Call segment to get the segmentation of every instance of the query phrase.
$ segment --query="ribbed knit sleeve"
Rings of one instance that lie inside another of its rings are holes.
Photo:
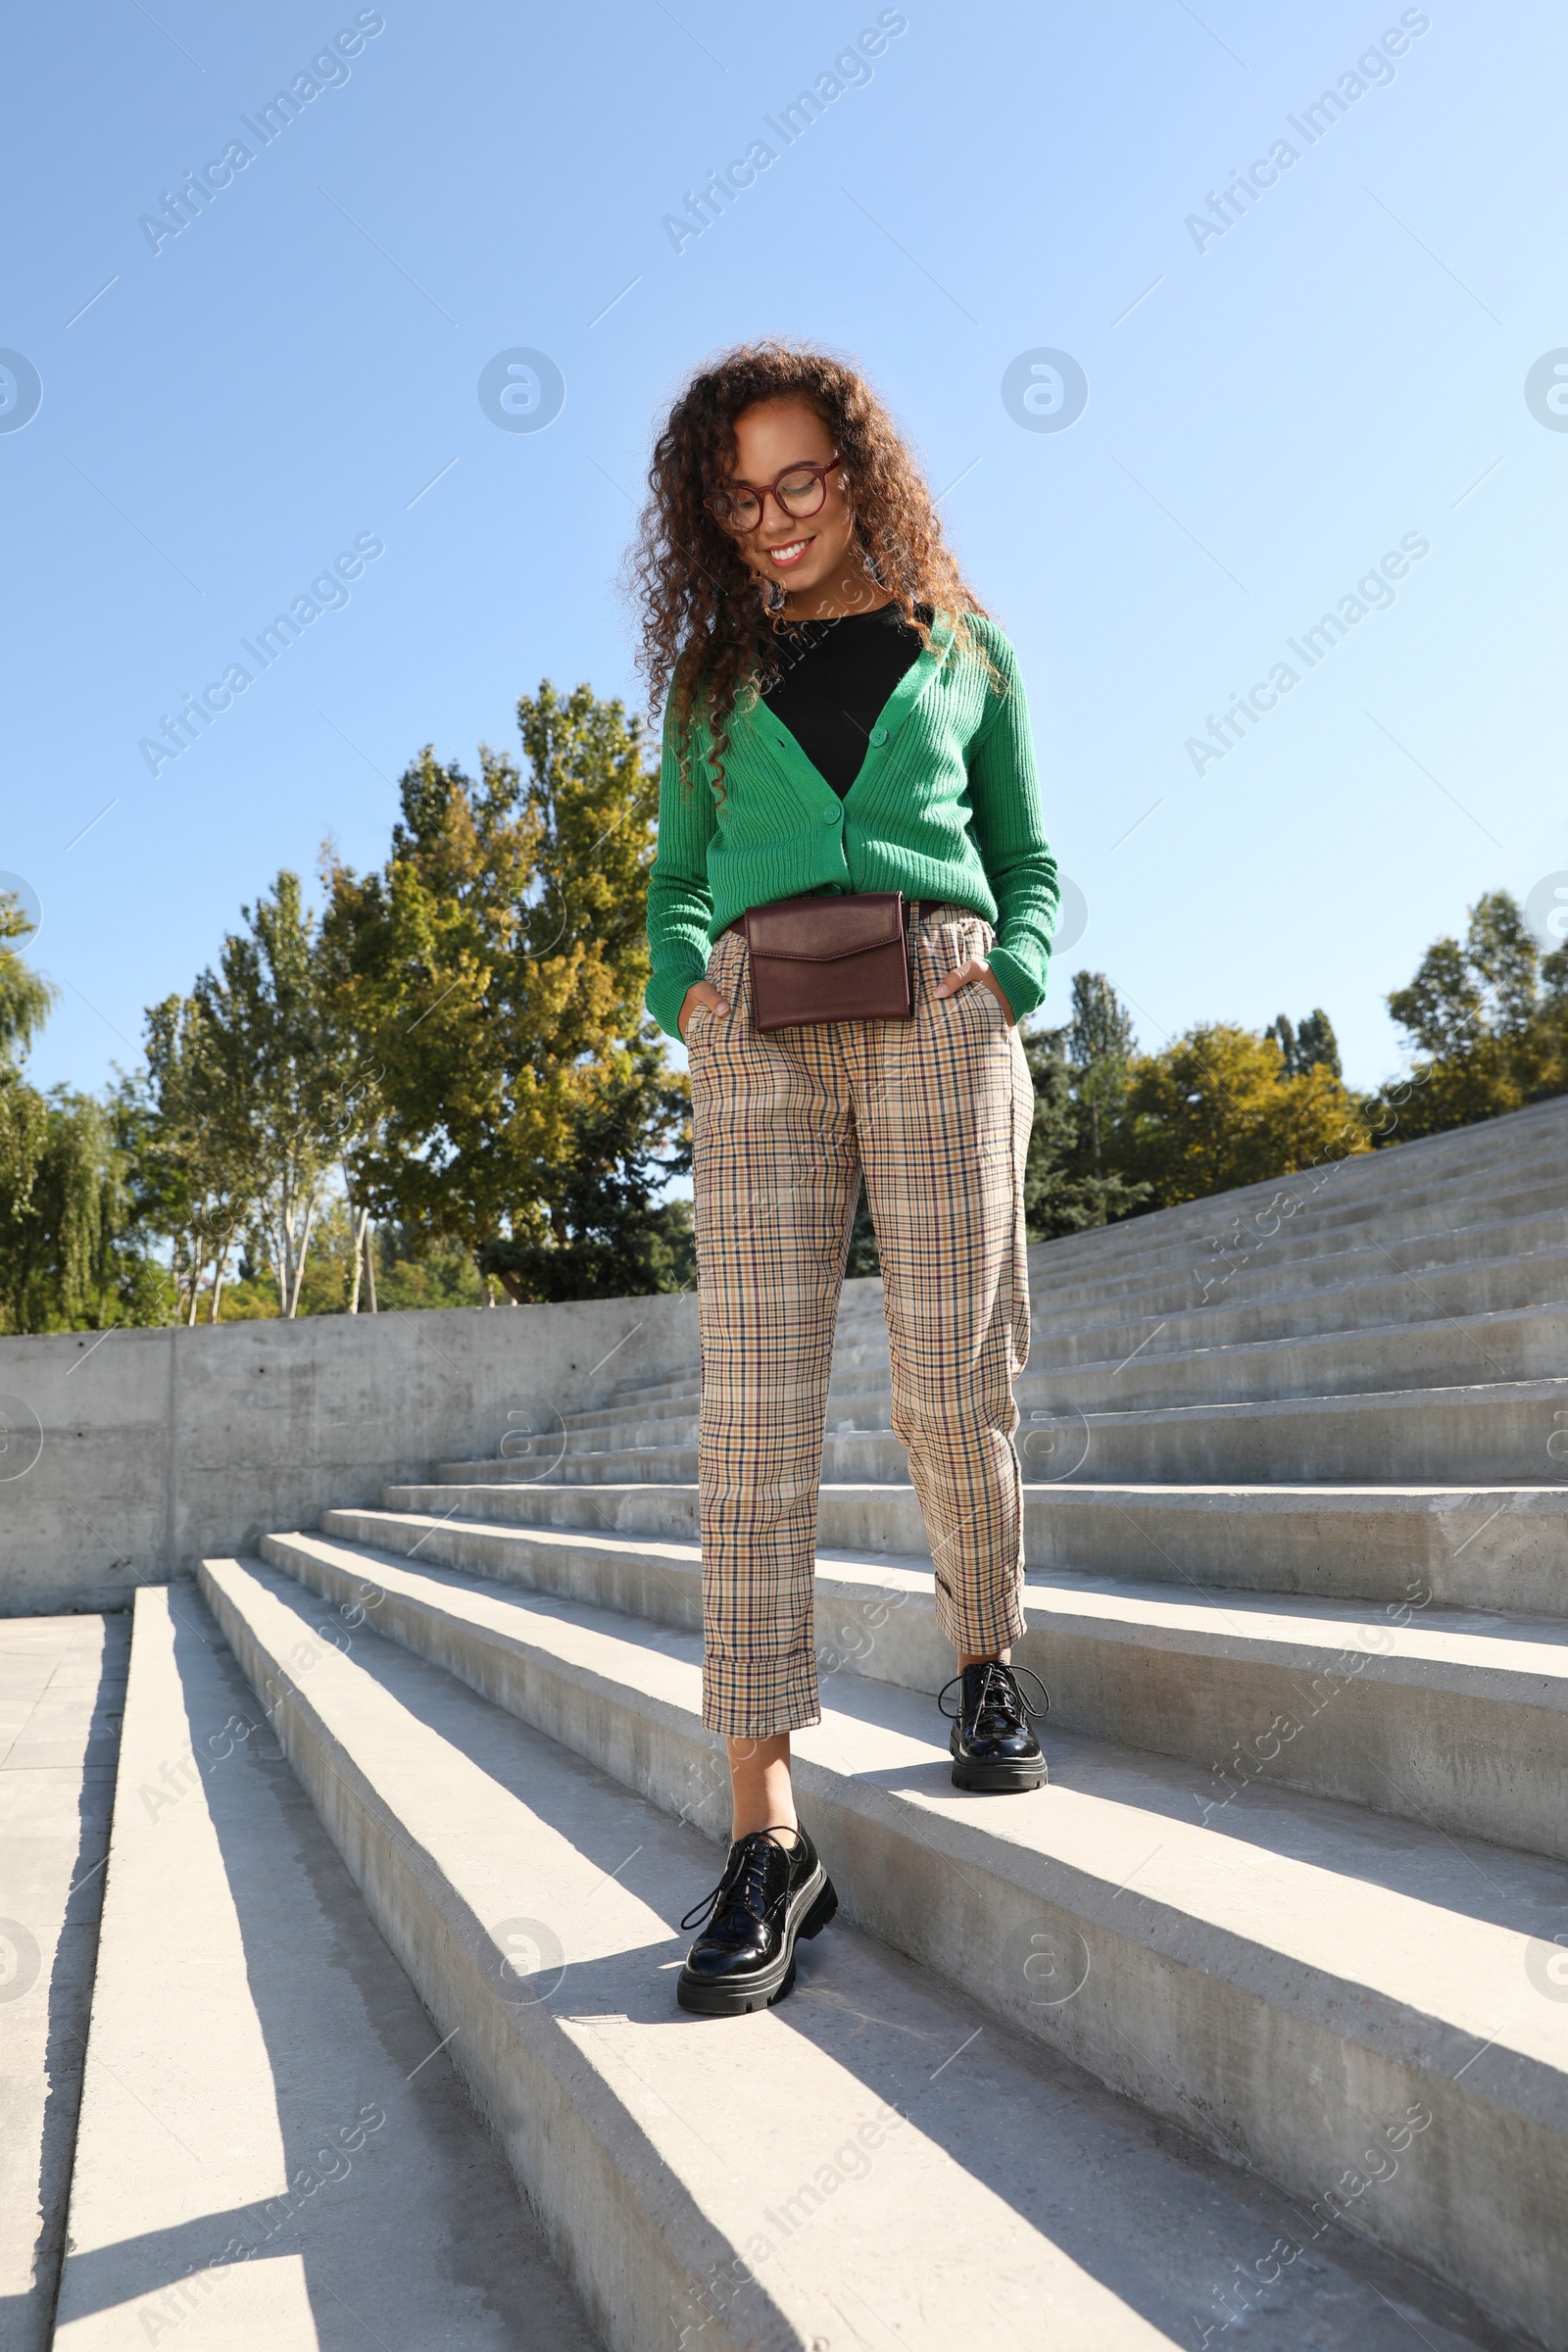
[[[668,711],[663,731],[656,858],[649,875],[647,915],[652,970],[644,1001],[663,1031],[679,1039],[678,1016],[688,989],[707,972],[713,903],[708,868],[708,846],[716,826],[713,799],[701,757],[694,757],[690,786],[684,788]]]
[[[1057,864],[1049,845],[1026,702],[1015,653],[1005,635],[992,623],[977,626],[999,674],[999,685],[988,693],[989,714],[971,745],[967,764],[975,833],[985,870],[999,906],[996,943],[986,959],[1020,1023],[1039,1005],[1045,996],[1051,947],[1059,902]]]

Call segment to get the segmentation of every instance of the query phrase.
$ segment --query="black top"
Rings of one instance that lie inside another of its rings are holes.
[[[812,763],[842,799],[847,793],[864,761],[870,732],[893,692],[922,651],[920,633],[904,621],[898,605],[891,604],[877,611],[839,618],[807,621],[777,638],[777,653],[784,674],[762,694],[762,702],[789,729]]]

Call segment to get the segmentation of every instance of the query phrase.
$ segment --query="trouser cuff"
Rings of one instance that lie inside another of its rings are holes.
[[[779,1656],[715,1656],[710,1648],[705,1654],[703,1674],[703,1721],[705,1728],[730,1738],[765,1739],[821,1721],[814,1658],[810,1650]]]
[[[1027,1629],[1022,1603],[1022,1572],[1016,1583],[986,1594],[953,1593],[938,1577],[936,1588],[937,1614],[945,1637],[960,1654],[975,1656],[993,1655],[1019,1640]]]

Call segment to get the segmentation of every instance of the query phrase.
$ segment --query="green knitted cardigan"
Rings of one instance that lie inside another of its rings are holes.
[[[888,891],[963,905],[997,927],[988,961],[1019,1021],[1043,999],[1058,899],[1057,868],[1047,840],[1027,711],[1013,647],[996,623],[970,615],[968,626],[990,661],[960,642],[949,617],[938,616],[928,645],[894,690],[870,735],[864,761],[842,802],[788,730],[760,700],[743,700],[731,717],[720,800],[711,781],[710,728],[694,722],[690,785],[683,785],[673,730],[666,710],[656,858],[650,872],[647,916],[652,964],[646,1004],[662,1030],[678,1038],[678,1013],[692,982],[704,978],[710,946],[734,917],[750,908],[803,893]]]

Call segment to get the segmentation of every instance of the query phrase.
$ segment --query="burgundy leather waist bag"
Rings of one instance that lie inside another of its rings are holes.
[[[913,1015],[906,927],[910,916],[924,902],[907,903],[898,891],[829,896],[806,895],[751,909],[728,927],[743,931],[749,950],[754,1023],[759,1032],[842,1019],[908,1019]]]

